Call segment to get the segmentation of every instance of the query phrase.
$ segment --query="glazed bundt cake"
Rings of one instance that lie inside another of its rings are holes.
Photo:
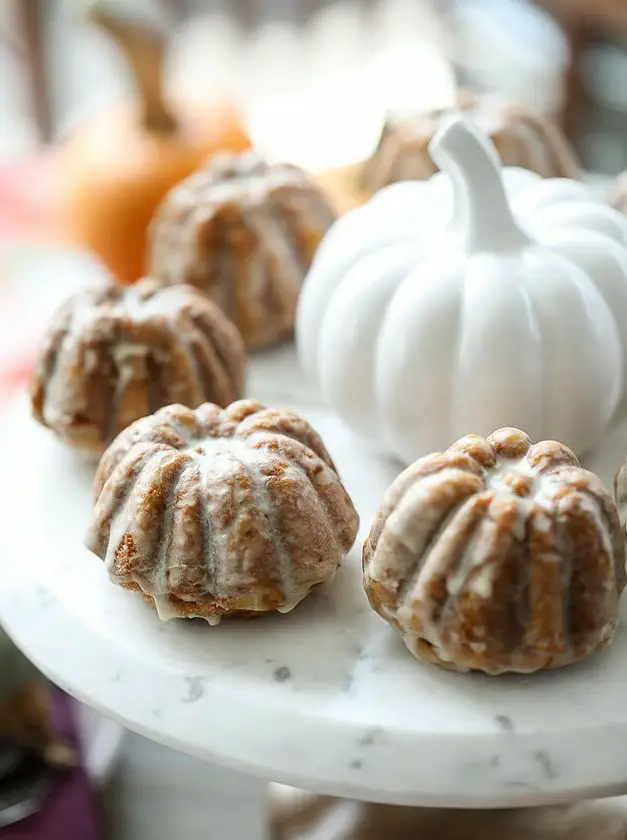
[[[161,618],[200,617],[215,625],[221,617],[291,611],[315,586],[330,580],[357,536],[358,515],[319,436],[306,421],[291,413],[267,408],[253,400],[241,400],[224,409],[209,403],[194,410],[174,404],[134,423],[116,439],[101,459],[95,482],[95,507],[86,545],[105,562],[112,580],[127,589],[137,591],[155,606]]]
[[[128,287],[112,283],[82,291],[68,299],[57,311],[40,347],[31,387],[32,407],[35,418],[73,448],[100,455],[115,436],[135,420],[173,402],[181,402],[194,407],[209,400],[224,406],[241,396],[244,383],[245,355],[243,343],[235,327],[204,294],[190,286],[165,287],[150,278]]]
[[[363,176],[364,186],[372,193],[391,183],[407,180],[427,180],[438,170],[428,152],[429,143],[440,125],[455,109],[471,117],[492,140],[504,165],[522,167],[536,172],[544,178],[555,177],[580,178],[580,168],[573,149],[557,126],[533,110],[505,101],[494,95],[481,95],[463,89],[458,95],[456,107],[428,111],[396,122],[388,122],[384,127],[377,149],[365,166]]]
[[[171,191],[158,210],[150,230],[150,274],[168,283],[188,283],[204,289],[235,323],[249,348],[258,348],[279,342],[292,334],[299,289],[322,237],[336,217],[323,193],[300,168],[286,164],[267,165],[250,151],[240,155],[224,153],[214,158],[206,168],[194,174]]]
[[[452,669],[490,672],[526,672],[568,665],[609,644],[617,627],[618,599],[626,583],[624,541],[616,507],[597,476],[581,468],[573,452],[559,443],[548,441],[532,445],[524,432],[503,428],[486,439],[472,434],[459,440],[445,452],[427,455],[405,470],[390,487],[363,548],[364,584],[372,608],[398,631],[415,657]]]

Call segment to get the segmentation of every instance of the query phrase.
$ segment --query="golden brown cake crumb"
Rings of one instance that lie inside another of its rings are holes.
[[[597,476],[581,468],[575,455],[561,443],[546,441],[532,445],[527,435],[515,429],[500,429],[486,439],[472,434],[459,440],[445,452],[428,455],[407,468],[390,487],[363,548],[364,583],[372,608],[400,632],[408,648],[417,657],[454,670],[479,670],[494,674],[508,671],[527,672],[570,664],[611,643],[618,621],[618,600],[626,582],[623,535],[615,505]]]
[[[306,421],[292,413],[267,408],[253,400],[241,400],[224,409],[208,402],[194,411],[177,404],[137,421],[116,439],[101,459],[95,482],[95,506],[86,545],[105,562],[112,581],[145,597],[164,618],[201,617],[214,624],[225,616],[246,616],[270,611],[289,612],[316,586],[331,579],[356,538],[359,518],[320,437]]]
[[[224,153],[215,157],[209,164],[173,189],[158,210],[150,229],[150,274],[168,283],[188,283],[203,289],[237,325],[248,347],[259,348],[279,342],[292,335],[297,301],[301,285],[322,237],[335,219],[335,214],[323,192],[303,170],[291,164],[266,164],[250,151],[240,155]]]
[[[243,342],[235,327],[204,294],[190,286],[166,287],[151,279],[145,279],[130,287],[110,283],[79,292],[59,307],[41,344],[31,386],[32,407],[35,418],[53,431],[70,446],[99,456],[115,436],[135,420],[173,402],[181,402],[195,407],[210,399],[224,406],[241,396],[244,384],[245,358]]]
[[[494,95],[482,95],[462,89],[458,94],[456,108],[446,108],[429,111],[386,125],[375,153],[366,166],[363,174],[364,186],[372,193],[391,183],[407,180],[426,180],[438,171],[428,152],[429,143],[443,119],[457,109],[476,121],[492,140],[504,165],[521,167],[534,171],[544,178],[555,177],[580,178],[580,167],[572,148],[558,127],[535,111],[501,99]]]

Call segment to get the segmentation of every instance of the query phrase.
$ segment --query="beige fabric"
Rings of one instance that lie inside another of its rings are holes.
[[[404,808],[360,803],[315,796],[273,784],[272,790],[273,824],[272,840],[625,840],[627,836],[627,797],[570,806],[506,811],[478,811]]]

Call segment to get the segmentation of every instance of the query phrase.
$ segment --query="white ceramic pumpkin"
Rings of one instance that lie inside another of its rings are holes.
[[[303,367],[319,384],[325,398],[351,428],[406,464],[468,433],[489,434],[492,429],[507,426],[525,428],[533,440],[557,439],[582,454],[596,443],[612,422],[626,413],[625,393],[627,362],[627,221],[582,183],[564,179],[543,179],[527,170],[501,167],[494,147],[472,122],[456,116],[440,127],[429,148],[441,171],[427,182],[403,182],[385,188],[366,204],[337,221],[324,238],[302,289],[297,316],[297,347]]]

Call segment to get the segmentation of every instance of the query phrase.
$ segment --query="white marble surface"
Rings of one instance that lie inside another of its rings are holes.
[[[0,620],[16,641],[44,672],[78,698],[150,738],[196,756],[253,774],[334,795],[406,804],[492,806],[541,803],[627,791],[627,679],[627,633],[623,628],[611,650],[581,665],[543,676],[499,678],[450,674],[414,661],[392,630],[369,610],[360,582],[359,542],[330,590],[309,599],[290,615],[212,627],[198,622],[162,622],[140,599],[109,584],[102,564],[82,548],[81,537],[89,515],[91,471],[30,421],[23,401],[9,415],[1,437],[0,560],[4,577],[0,593]],[[256,360],[250,378],[251,393],[267,401],[300,409],[322,432],[362,516],[362,539],[396,467],[366,452],[316,400],[315,395],[301,380],[289,348]],[[627,448],[627,429],[620,429],[590,463],[608,482]]]

